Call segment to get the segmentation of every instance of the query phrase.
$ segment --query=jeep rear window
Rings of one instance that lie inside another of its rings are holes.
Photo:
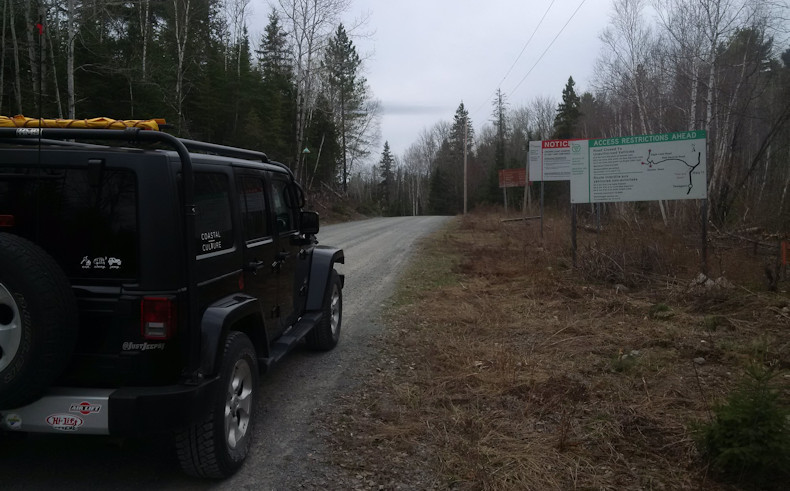
[[[0,167],[0,215],[14,215],[14,225],[9,231],[33,241],[46,250],[71,278],[111,279],[136,278],[138,265],[137,230],[137,189],[136,176],[132,171],[123,169],[68,169],[60,168],[38,169],[19,169]]]
[[[218,173],[207,173],[197,172],[194,177],[195,181],[196,227],[197,254],[201,255],[231,249],[234,244],[232,232],[229,179],[227,175]]]

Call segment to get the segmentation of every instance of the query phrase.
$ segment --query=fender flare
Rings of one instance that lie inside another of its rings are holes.
[[[204,312],[201,323],[201,351],[200,372],[204,375],[211,375],[215,373],[221,344],[227,332],[231,330],[241,330],[249,336],[257,352],[257,357],[268,356],[268,348],[264,326],[262,309],[258,299],[247,294],[237,293],[223,298],[209,306]],[[260,329],[234,329],[234,326],[260,326]]]
[[[311,260],[307,297],[305,307],[305,311],[317,311],[322,308],[326,289],[331,277],[331,273],[335,263],[339,263],[344,264],[345,259],[343,250],[336,248],[325,246],[316,246],[312,252],[312,262]],[[341,274],[341,287],[345,279]]]

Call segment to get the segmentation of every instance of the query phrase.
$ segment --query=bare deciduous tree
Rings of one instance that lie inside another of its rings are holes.
[[[303,149],[305,132],[315,103],[316,70],[319,60],[319,54],[323,48],[328,37],[336,25],[340,15],[349,8],[350,0],[278,0],[279,10],[287,25],[293,57],[296,87],[296,104],[297,110],[295,140],[294,171],[298,179],[305,179]]]
[[[530,102],[529,109],[533,118],[532,123],[535,133],[535,139],[540,140],[550,139],[553,130],[554,122],[556,114],[557,106],[556,100],[548,96],[537,96]]]

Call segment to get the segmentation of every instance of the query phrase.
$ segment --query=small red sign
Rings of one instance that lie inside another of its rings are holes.
[[[525,187],[527,183],[526,178],[526,168],[517,168],[515,169],[505,169],[499,170],[499,188],[514,187]]]
[[[77,404],[71,404],[69,411],[72,412],[77,412],[86,415],[93,413],[97,413],[101,412],[102,405],[98,404],[91,404],[85,401]]]

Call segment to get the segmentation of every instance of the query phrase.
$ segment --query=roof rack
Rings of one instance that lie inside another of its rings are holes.
[[[0,129],[4,128],[29,129],[29,133],[19,134],[22,138],[7,141],[19,142],[28,140],[23,137],[35,136],[42,137],[44,133],[54,136],[53,130],[114,130],[125,130],[130,136],[129,140],[141,140],[137,137],[138,131],[158,131],[163,127],[168,127],[164,119],[132,120],[120,120],[103,117],[87,119],[61,119],[32,118],[21,115],[16,115],[12,117],[0,116]],[[181,142],[187,150],[235,158],[250,159],[279,166],[287,171],[293,176],[291,169],[281,162],[270,161],[265,153],[257,151],[181,138],[174,138]],[[50,139],[46,143],[54,143],[54,139]],[[93,132],[91,137],[96,137],[97,133]],[[37,143],[43,143],[40,138]]]
[[[67,140],[52,139],[50,138],[45,139],[31,138],[5,138],[0,140],[0,142],[7,143],[32,146],[41,144],[44,145],[54,145],[66,147],[71,147],[89,148],[93,147],[100,148],[104,146]]]
[[[199,151],[222,156],[249,159],[256,159],[264,163],[269,163],[269,160],[265,153],[257,151],[228,146],[181,138],[178,139],[191,151]]]
[[[292,170],[286,165],[280,162],[269,160],[266,154],[262,152],[246,149],[210,143],[194,140],[179,138],[179,139],[189,151],[195,151],[204,152],[209,154],[235,158],[250,159],[260,160],[260,162],[275,165],[284,169],[293,176]]]

